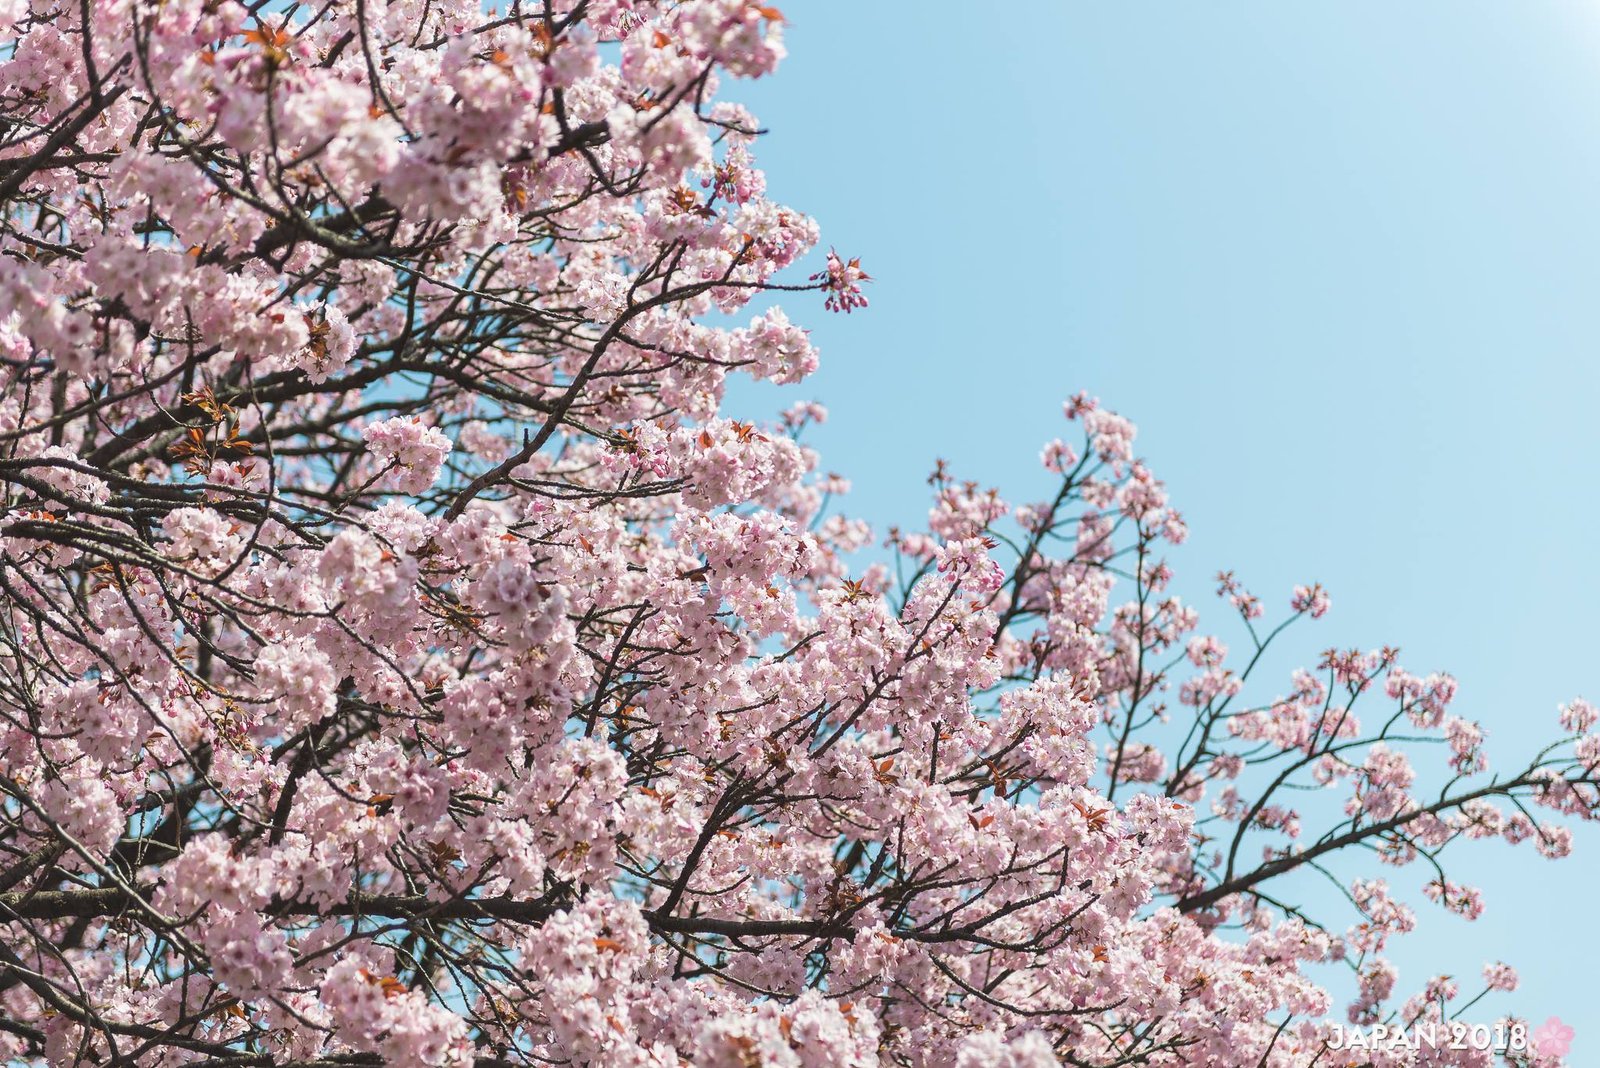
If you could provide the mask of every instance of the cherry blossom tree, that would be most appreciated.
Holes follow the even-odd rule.
[[[1257,679],[1278,636],[1329,609],[1320,586],[1295,589],[1277,619],[1229,573],[1219,579],[1230,625],[1214,636],[1173,592],[1162,549],[1186,532],[1122,418],[1084,396],[1066,404],[1074,439],[1044,448],[1053,496],[1020,504],[938,468],[926,525],[878,535],[830,509],[847,487],[801,440],[825,412],[804,402],[766,423],[721,413],[729,375],[794,384],[817,366],[809,336],[774,301],[845,312],[867,305],[860,262],[821,249],[811,220],[766,198],[755,116],[719,95],[725,81],[768,75],[783,57],[781,13],[748,0],[520,0],[501,12],[464,0],[334,0],[314,6],[207,0],[0,0],[0,201],[0,1059],[13,1064],[168,1066],[513,1065],[1026,1068],[1054,1065],[1292,1066],[1368,1063],[1327,1049],[1334,1024],[1456,1019],[1476,991],[1513,989],[1515,972],[1491,962],[1481,983],[1398,976],[1384,952],[1417,918],[1380,874],[1413,864],[1439,906],[1472,917],[1484,906],[1442,866],[1457,839],[1500,838],[1558,857],[1597,807],[1595,709],[1575,700],[1525,767],[1491,774],[1478,727],[1452,712],[1453,680],[1405,672],[1392,649],[1330,651],[1291,678]],[[1280,888],[1309,871],[1337,883],[1343,914],[1314,915]],[[1488,1051],[1372,1054],[1370,1063],[1488,1065]],[[1352,975],[1355,1003],[1335,1005],[1318,970]]]

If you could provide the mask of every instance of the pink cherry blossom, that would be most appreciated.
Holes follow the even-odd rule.
[[[1417,1019],[1517,985],[1509,964],[1486,967],[1482,991],[1449,976],[1403,975],[1387,955],[1442,908],[1471,920],[1491,905],[1449,865],[1471,840],[1561,858],[1600,809],[1595,709],[1576,699],[1557,713],[1563,736],[1527,765],[1499,765],[1451,675],[1406,670],[1394,648],[1305,646],[1289,671],[1277,652],[1331,610],[1321,586],[1258,595],[1233,571],[1219,575],[1220,619],[1190,603],[1167,554],[1189,531],[1128,418],[1084,393],[1065,403],[1068,431],[1039,453],[1049,490],[1024,501],[938,461],[922,517],[879,531],[848,512],[851,482],[811,446],[825,409],[795,397],[780,415],[728,410],[739,376],[793,387],[819,366],[810,317],[867,308],[862,261],[819,249],[816,223],[770,196],[756,116],[725,96],[784,60],[783,12],[752,0],[598,0],[490,9],[464,0],[351,0],[270,10],[222,0],[2,4],[0,351],[0,1050],[5,1064],[682,1068],[1046,1068],[1050,1065],[1281,1068],[1325,1062],[1333,1022]],[[1296,875],[1332,873],[1349,894],[1324,910],[1294,902]],[[1466,1053],[1390,1057],[1385,1066],[1483,1065]],[[1411,864],[1424,898],[1402,900],[1397,870]],[[1323,989],[1330,962],[1355,977],[1343,992]]]

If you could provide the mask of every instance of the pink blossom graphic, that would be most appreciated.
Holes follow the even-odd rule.
[[[1570,1049],[1575,1031],[1558,1017],[1552,1016],[1536,1029],[1531,1036],[1534,1050],[1543,1057],[1564,1057]]]

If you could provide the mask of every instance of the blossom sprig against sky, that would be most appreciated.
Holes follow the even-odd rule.
[[[1393,649],[1329,649],[1283,684],[1256,678],[1265,649],[1328,613],[1330,594],[1312,582],[1268,597],[1224,571],[1225,634],[1174,595],[1165,550],[1189,534],[1125,418],[1086,394],[1065,403],[1066,429],[1039,456],[1056,487],[1046,500],[1013,501],[940,465],[926,520],[879,534],[826,505],[850,488],[799,438],[825,411],[803,402],[778,419],[722,409],[730,375],[800,383],[819,363],[801,319],[868,307],[861,259],[820,249],[812,220],[767,198],[755,116],[721,96],[726,82],[770,75],[783,57],[783,12],[746,0],[604,3],[485,13],[476,4],[372,0],[271,13],[222,0],[108,1],[75,8],[6,7],[0,310],[0,1059],[27,1064],[783,1066],[1298,1066],[1318,1061],[1340,1020],[1413,1026],[1517,985],[1511,965],[1487,961],[1481,981],[1401,976],[1385,953],[1426,918],[1389,892],[1387,866],[1424,869],[1432,906],[1475,917],[1483,903],[1445,864],[1458,840],[1499,838],[1556,857],[1600,807],[1595,709],[1573,700],[1531,764],[1490,772],[1481,730],[1452,711],[1453,679],[1406,672]],[[1312,915],[1284,895],[1287,876],[1357,863],[1339,915]],[[1359,993],[1337,1005],[1308,970],[1330,962],[1350,968]],[[1482,1066],[1491,1054],[1468,1048],[1391,1062]],[[1555,1034],[1529,1063],[1554,1068],[1569,1037]]]

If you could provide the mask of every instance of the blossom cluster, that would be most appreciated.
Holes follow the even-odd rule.
[[[1424,921],[1364,864],[1349,879],[1350,927],[1280,901],[1281,875],[1355,856],[1428,869],[1423,899],[1470,918],[1486,906],[1437,859],[1455,840],[1496,838],[1560,857],[1598,806],[1596,709],[1576,700],[1558,713],[1561,739],[1527,766],[1488,779],[1484,731],[1456,711],[1453,679],[1403,671],[1394,650],[1332,650],[1261,698],[1260,654],[1284,627],[1330,610],[1320,585],[1296,587],[1271,633],[1267,605],[1230,572],[1217,582],[1237,621],[1224,640],[1176,592],[1163,553],[1188,533],[1125,418],[1081,394],[1040,459],[1055,492],[1019,502],[938,466],[927,522],[883,532],[831,509],[848,488],[800,438],[827,413],[807,403],[770,422],[723,413],[728,376],[801,382],[820,360],[804,328],[760,297],[803,289],[827,311],[866,307],[861,261],[819,252],[814,222],[767,197],[754,115],[720,96],[725,81],[769,75],[784,57],[782,12],[751,0],[603,0],[489,11],[465,0],[356,0],[280,10],[223,0],[91,0],[75,8],[22,0],[0,9],[0,201],[0,1000],[0,1060],[16,1064],[527,1065],[998,1068],[1128,1064],[1291,1068],[1327,1053],[1334,1019],[1424,1021],[1464,992],[1443,977],[1404,986],[1387,948]],[[1343,1007],[1311,977],[1314,964],[1351,964],[1356,997]],[[1496,961],[1483,985],[1510,991],[1516,974]]]

